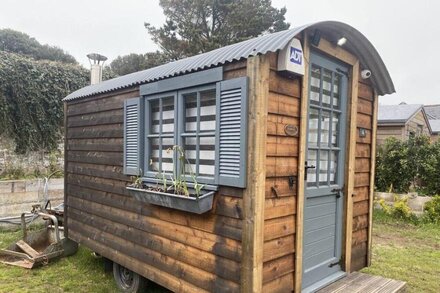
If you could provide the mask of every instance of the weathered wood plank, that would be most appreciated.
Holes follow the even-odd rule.
[[[242,245],[243,255],[241,271],[242,276],[241,283],[241,292],[261,292],[262,288],[263,257],[264,219],[265,180],[266,176],[265,160],[266,158],[266,145],[267,121],[269,86],[269,57],[263,55],[247,58],[247,74],[249,81],[248,139],[247,178],[247,187],[244,191],[243,198],[243,209],[244,213],[242,240]]]
[[[270,114],[268,115],[267,124],[267,135],[288,136],[285,132],[285,128],[288,124],[289,125],[299,126],[299,119],[296,117],[291,117],[282,115],[274,114]]]
[[[228,259],[217,256],[209,252],[192,247],[192,246],[168,239],[168,238],[145,232],[127,225],[118,223],[96,216],[76,210],[72,210],[70,215],[73,215],[72,220],[91,227],[100,227],[100,229],[110,234],[127,240],[131,242],[155,252],[165,255],[173,259],[216,275],[226,280],[230,280],[236,282],[240,281],[239,267],[239,263]]]
[[[352,239],[352,246],[355,246],[361,244],[362,242],[366,242],[368,237],[367,236],[368,232],[367,230],[369,229],[360,229],[362,230],[355,231],[353,232]]]
[[[366,114],[371,116],[373,113],[373,106],[371,100],[362,98],[359,98],[358,101],[358,106],[357,110],[359,114],[360,113]]]
[[[71,138],[65,143],[68,151],[76,151],[74,150],[83,151],[100,151],[104,152],[106,151],[123,152],[123,138],[85,138],[83,139]]]
[[[117,180],[131,182],[130,176],[124,175],[122,171],[123,167],[121,166],[114,166],[83,163],[71,161],[67,168],[67,172],[69,173],[83,175],[99,177],[107,179],[115,179]]]
[[[126,99],[138,96],[138,92],[128,92],[130,93],[121,94],[113,96],[107,96],[106,98],[98,99],[91,99],[83,100],[79,103],[69,103],[67,114],[69,116],[81,115],[106,111],[115,110],[123,110],[123,103]]]
[[[153,266],[159,270],[178,277],[200,288],[211,292],[220,290],[221,289],[227,291],[238,291],[238,284],[222,279],[215,275],[173,259],[166,258],[161,254],[117,236],[84,224],[71,219],[71,230],[77,231],[83,235],[112,249],[122,252],[130,257],[138,259],[147,264]]]
[[[265,191],[265,197],[268,198],[282,197],[291,196],[295,196],[297,193],[297,181],[295,180],[294,185],[290,186],[288,177],[275,177],[271,178],[266,178]],[[294,179],[298,178],[294,177]]]
[[[150,280],[159,284],[176,292],[183,292],[187,293],[198,292],[207,292],[190,283],[175,276],[159,270],[154,266],[149,265],[136,257],[132,257],[122,253],[118,250],[93,240],[85,236],[79,232],[72,231],[70,235],[71,239],[81,244],[83,244],[99,254],[120,264],[141,275],[146,277]]]
[[[263,249],[263,261],[265,262],[276,259],[283,256],[295,253],[295,235],[294,234],[279,238],[264,242]]]
[[[370,170],[370,158],[356,158],[355,163],[355,172],[369,172]]]
[[[353,219],[353,231],[355,231],[363,229],[368,228],[369,223],[368,222],[368,215],[366,214],[362,214],[364,215],[356,216]]]
[[[298,98],[300,97],[300,80],[298,79],[291,79],[283,77],[276,72],[277,71],[270,70],[269,85],[269,91],[275,93]]]
[[[271,198],[265,200],[265,220],[291,215],[294,215],[296,212],[296,197],[292,196],[289,197]]]
[[[68,161],[73,162],[83,163],[98,164],[114,166],[123,166],[123,156],[121,152],[110,152],[88,151],[69,151],[67,157]]]
[[[372,122],[371,117],[372,116],[361,113],[358,113],[357,116],[357,127],[361,127],[370,130],[372,129]]]
[[[68,122],[68,127],[94,126],[98,125],[113,124],[123,123],[123,112],[122,108],[117,110],[103,111],[103,112],[87,114],[75,116],[71,116]]]
[[[300,100],[295,97],[288,96],[274,92],[269,92],[268,111],[269,113],[281,115],[295,117],[299,117],[300,104]]]
[[[365,144],[357,143],[356,146],[356,158],[370,158],[371,156],[371,145],[369,144]]]
[[[369,201],[367,200],[363,200],[365,201],[361,201],[354,203],[353,212],[353,217],[356,217],[362,215],[368,215],[369,209]]]
[[[373,91],[371,87],[363,83],[359,83],[359,87],[358,96],[364,99],[371,101],[373,101]]]
[[[96,192],[100,190],[95,188],[96,191],[92,193],[88,191],[76,192],[72,195],[69,190],[69,196],[74,196],[103,205],[99,208],[103,209],[106,205],[110,209],[116,208],[146,216],[153,217],[165,221],[181,225],[187,225],[192,228],[207,232],[216,234],[240,241],[242,234],[242,222],[241,220],[208,213],[201,216],[191,215],[187,213],[176,210],[140,203],[134,200],[131,196],[127,197],[121,196],[117,194],[111,193],[113,191]]]
[[[77,138],[75,139],[82,138],[123,138],[123,123],[117,123],[115,124],[111,124],[91,126],[75,127],[70,127],[67,137],[69,138]]]
[[[263,266],[263,284],[265,284],[274,280],[288,273],[293,273],[294,269],[294,255],[292,254],[288,254],[290,255],[287,255],[271,261],[265,262]]]
[[[357,202],[370,199],[369,198],[369,187],[367,186],[363,186],[365,187],[356,187],[354,190],[353,202]]]
[[[272,177],[278,177],[295,176],[297,173],[298,167],[297,158],[295,157],[267,157],[266,162],[266,176],[267,178]]]
[[[291,216],[287,216],[279,218],[275,218],[270,220],[266,220],[265,222],[264,231],[264,241],[268,241],[271,240],[285,236],[290,235],[295,233],[295,219],[294,215],[289,215]]]
[[[370,173],[368,172],[364,172],[366,173],[356,173],[355,176],[355,187],[358,187],[369,186],[370,180]]]
[[[262,292],[279,293],[291,292],[294,290],[295,286],[294,274],[290,273],[287,273],[286,275],[280,276],[272,281],[265,284],[264,284]]]
[[[267,156],[293,157],[298,157],[298,137],[283,136],[267,135],[266,147],[267,151]]]
[[[119,224],[127,225],[133,228],[144,231],[150,234],[160,236],[216,255],[238,262],[241,260],[241,247],[239,242],[211,233],[199,230],[192,227],[165,221],[152,217],[125,211],[120,209],[99,204],[92,201],[88,201],[76,196],[71,196],[68,202],[71,206],[69,208],[69,215],[73,218],[77,218],[77,212],[88,213],[92,217],[97,216]],[[74,210],[71,214],[70,210]]]

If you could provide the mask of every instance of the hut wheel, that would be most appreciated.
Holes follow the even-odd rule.
[[[113,265],[113,273],[118,289],[122,292],[129,293],[133,293],[142,292],[145,290],[147,281],[143,277],[132,271],[114,262]]]

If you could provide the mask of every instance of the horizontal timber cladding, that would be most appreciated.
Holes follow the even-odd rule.
[[[368,247],[369,204],[370,184],[370,177],[372,149],[372,145],[373,139],[372,134],[373,122],[372,120],[374,108],[374,96],[373,89],[368,81],[359,79],[359,84],[357,112],[357,126],[358,130],[356,134],[357,138],[356,142],[355,177],[355,185],[353,197],[353,217],[351,270],[355,271],[359,270],[367,265]],[[366,128],[367,135],[363,138],[359,136],[359,128]]]
[[[296,179],[298,167],[298,148],[299,138],[295,136],[288,136],[285,132],[286,125],[293,125],[299,127],[300,107],[300,79],[289,79],[276,72],[277,54],[273,53],[270,56],[270,75],[268,109],[266,153],[266,179],[265,194],[266,198],[264,216],[265,214],[263,257],[263,292],[290,292],[294,289],[295,243],[296,216],[296,198],[297,192],[296,181],[293,186],[289,186],[289,175]]]
[[[138,202],[129,195],[125,186],[133,180],[129,176],[123,175],[123,105],[125,100],[139,95],[138,87],[130,89],[67,102],[66,114],[66,207],[68,236],[106,257],[176,292],[238,292],[240,284],[240,270],[242,257],[243,189],[228,187],[220,187],[215,198],[213,210],[203,215],[197,215]],[[277,272],[285,274],[291,271],[290,258],[285,257],[293,250],[294,214],[295,201],[292,195],[285,192],[283,199],[278,200],[268,196],[265,205],[269,211],[267,221],[268,225],[264,235],[267,240],[264,246],[272,252],[267,255],[267,265],[263,271],[268,281],[274,280]],[[240,61],[224,66],[224,79],[246,76],[246,61]],[[280,216],[275,215],[277,207],[280,207]],[[285,144],[295,144],[291,140]]]

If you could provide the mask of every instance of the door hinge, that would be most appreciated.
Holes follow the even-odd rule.
[[[340,198],[341,196],[342,191],[343,193],[343,187],[339,188],[335,188],[331,190],[332,193],[336,193],[336,198]]]
[[[338,260],[340,261],[334,262],[329,264],[328,267],[330,267],[330,268],[335,266],[338,265],[342,267],[342,259]]]

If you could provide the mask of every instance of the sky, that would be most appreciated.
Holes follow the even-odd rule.
[[[440,104],[440,79],[438,75],[440,44],[440,1],[434,0],[401,1],[393,0],[371,0],[367,1],[345,0],[305,0],[301,1],[287,0],[272,0],[273,6],[279,8],[285,6],[287,10],[286,17],[293,27],[317,21],[328,20],[342,21],[356,28],[368,38],[380,54],[392,77],[397,93],[379,98],[381,104],[396,104],[403,102],[414,104]],[[148,22],[155,26],[160,26],[165,20],[158,0],[79,0],[72,1],[62,0],[1,0],[0,15],[0,28],[9,28],[24,32],[35,38],[40,42],[58,46],[70,53],[82,64],[88,67],[87,53],[96,52],[107,56],[110,61],[118,56],[133,53],[145,53],[159,48],[150,40],[143,22]]]

